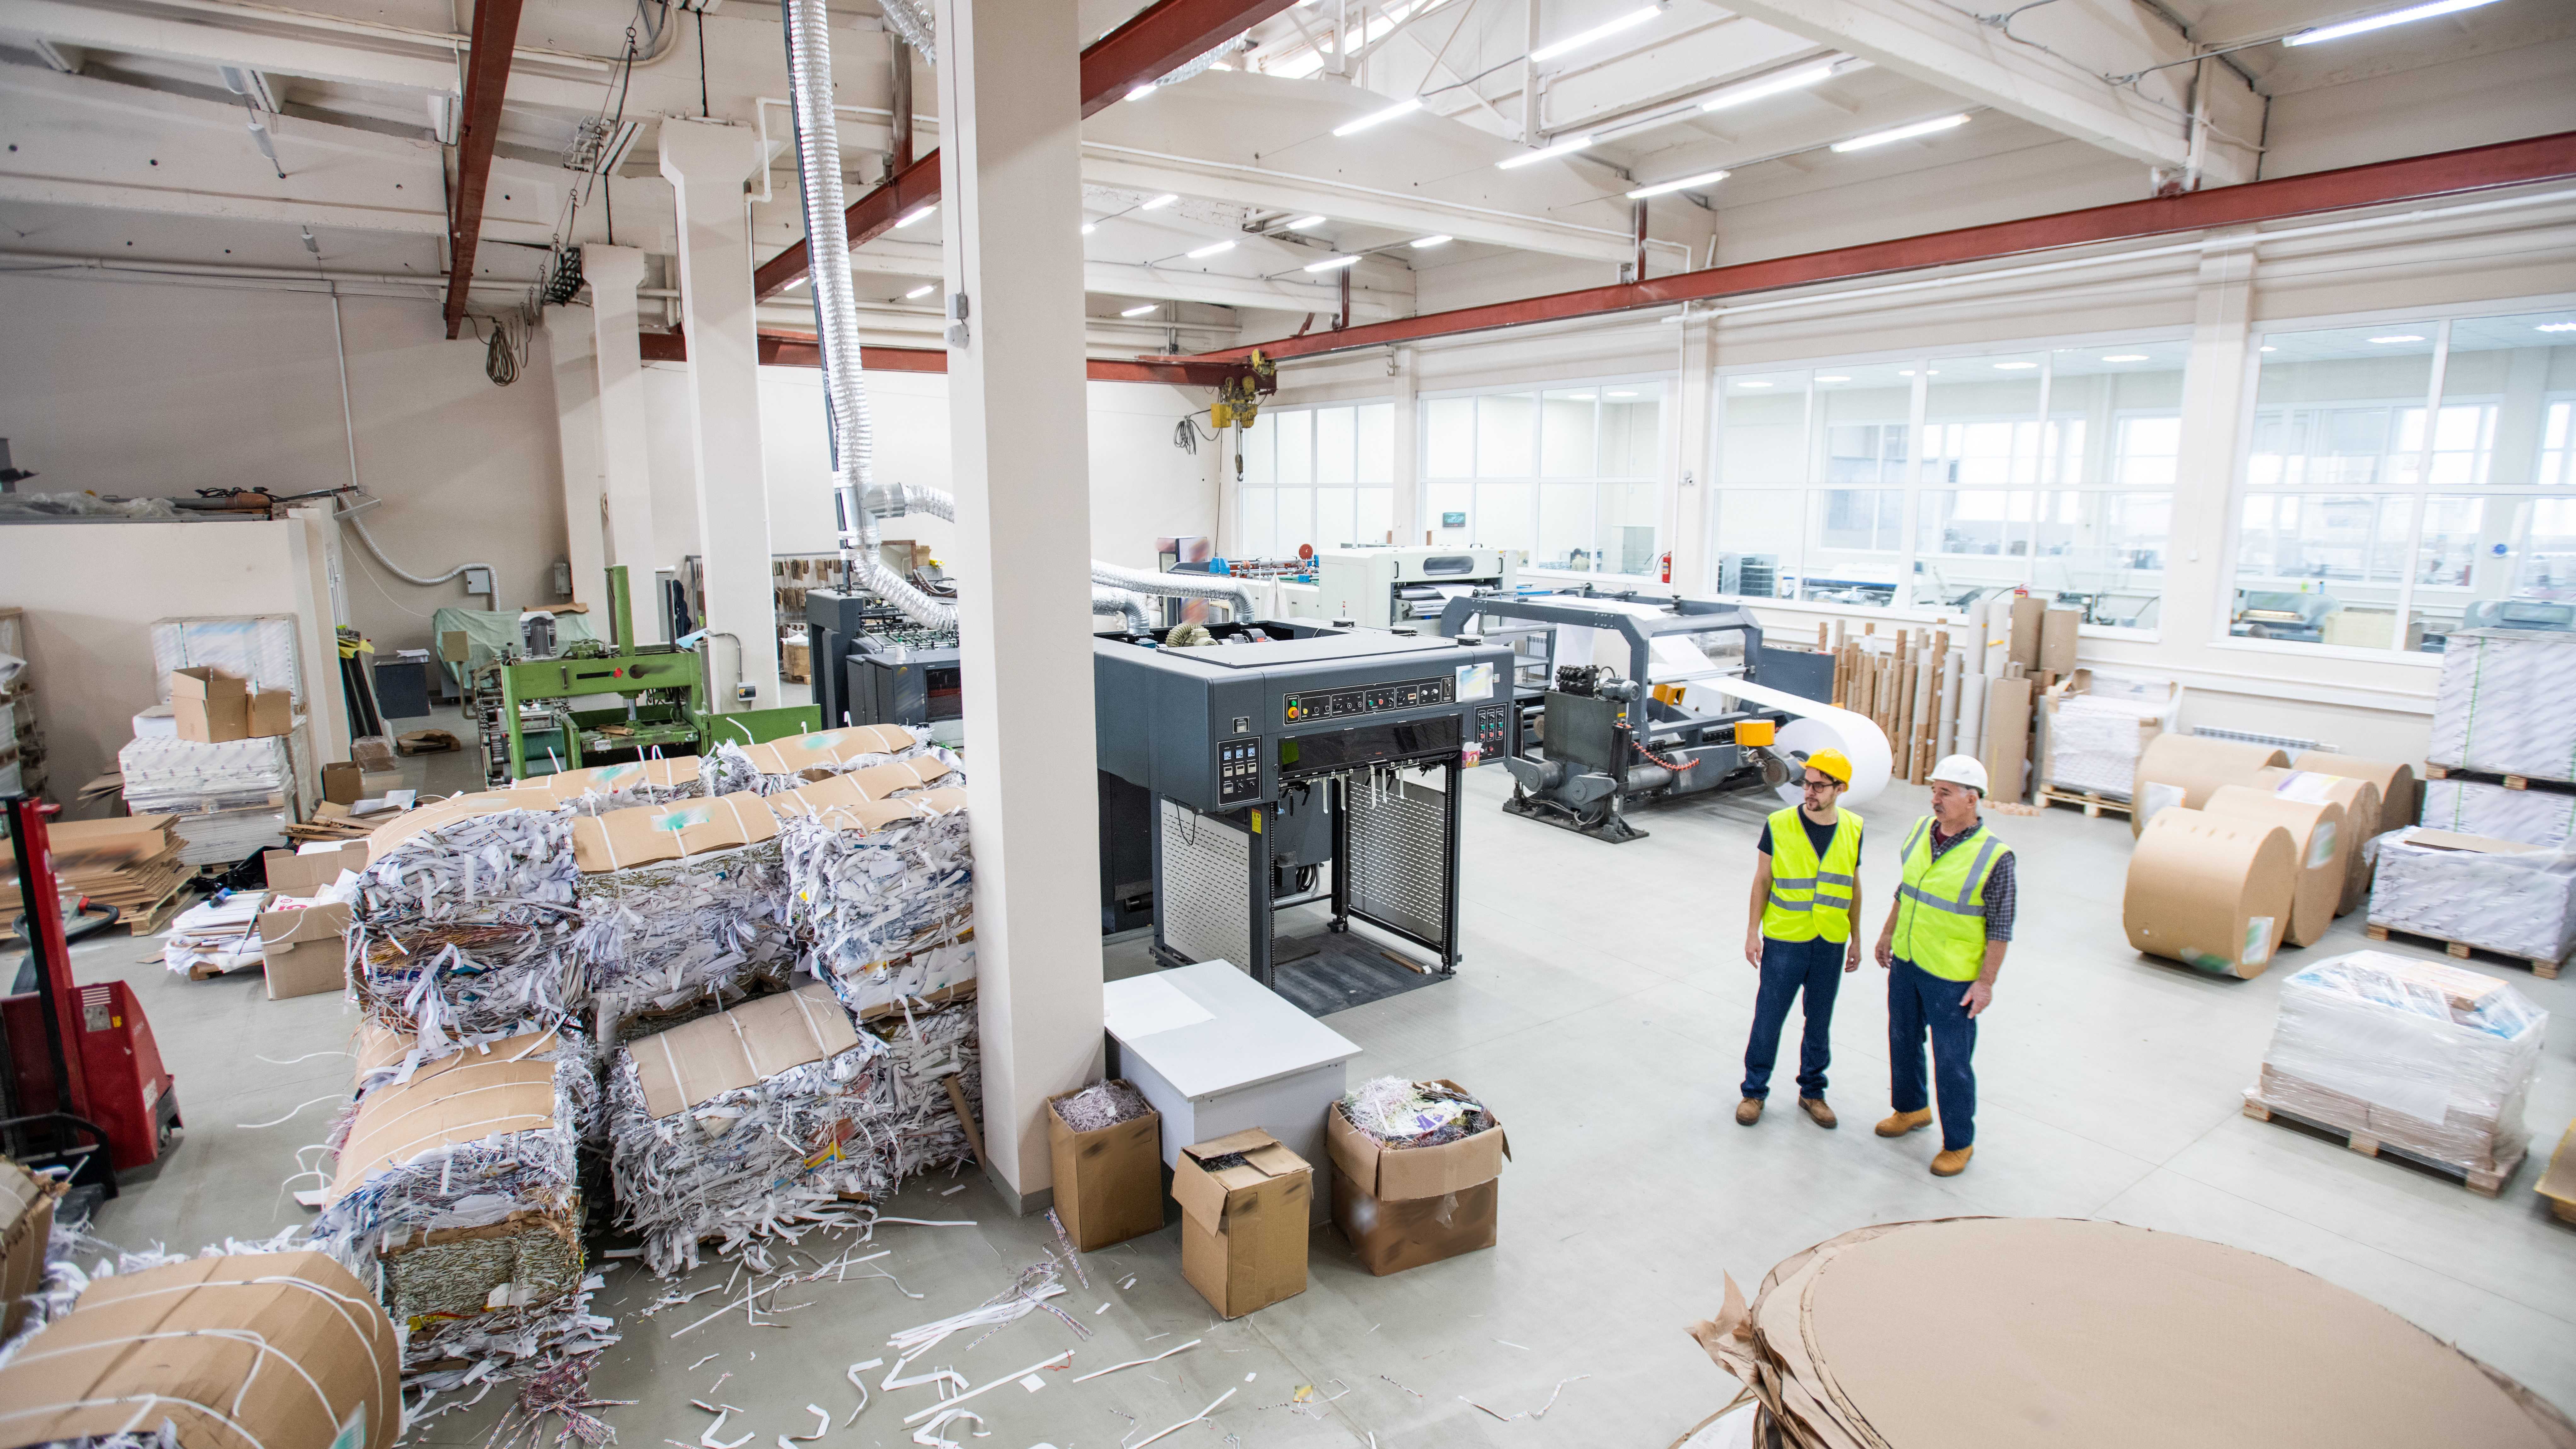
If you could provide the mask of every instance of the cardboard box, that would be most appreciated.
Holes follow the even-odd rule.
[[[2068,674],[2076,669],[2081,609],[2049,607],[2042,613],[2037,650],[2038,668],[2045,673]]]
[[[180,739],[204,743],[223,743],[250,737],[249,691],[245,681],[208,666],[173,671],[168,675],[175,732]]]
[[[2166,732],[2147,742],[2138,760],[2131,824],[2135,839],[2159,811],[2177,806],[2197,810],[2204,807],[2212,791],[2225,784],[2256,784],[2259,770],[2287,765],[2287,753],[2271,746]]]
[[[1305,1291],[1312,1173],[1309,1163],[1257,1127],[1182,1149],[1171,1193],[1182,1209],[1182,1258],[1185,1277],[1225,1319],[1238,1318]],[[1210,1169],[1209,1161],[1240,1156],[1242,1160]]]
[[[210,1257],[96,1279],[82,1292],[73,1311],[50,1324],[0,1372],[0,1403],[10,1406],[10,1443],[93,1439],[171,1421],[179,1444],[221,1449],[250,1444],[276,1449],[388,1449],[402,1429],[399,1342],[372,1289],[321,1251],[291,1251]]]
[[[1163,1222],[1161,1113],[1150,1110],[1136,1119],[1088,1132],[1074,1132],[1054,1108],[1069,1093],[1050,1098],[1047,1119],[1054,1188],[1054,1204],[1077,1251],[1093,1251],[1161,1229]]]
[[[29,1308],[25,1299],[43,1284],[48,1243],[57,1203],[66,1189],[57,1180],[37,1176],[12,1160],[0,1158],[0,1235],[0,1339],[14,1338],[23,1327]]]
[[[2550,1203],[2552,1211],[2563,1220],[2576,1222],[2576,1151],[2571,1151],[2571,1144],[2576,1142],[2576,1123],[2572,1123],[2552,1154],[2545,1172],[2536,1186],[2536,1191]]]
[[[833,1057],[859,1044],[848,1013],[827,985],[812,981],[794,991],[756,998],[734,1008],[629,1042],[648,1112],[658,1120],[727,1092],[751,1085],[795,1067]]]
[[[1390,1148],[1356,1127],[1336,1108],[1326,1112],[1327,1142],[1333,1170],[1333,1219],[1365,1267],[1378,1277],[1493,1246],[1497,1239],[1499,1173],[1510,1152],[1501,1126],[1430,1147]],[[1446,1080],[1436,1084],[1464,1094],[1464,1089]]]
[[[261,689],[249,694],[247,700],[247,734],[252,738],[281,737],[289,734],[293,727],[292,693],[281,689]]]
[[[345,903],[278,907],[278,897],[271,896],[270,907],[258,915],[267,996],[272,1001],[342,989],[346,983],[345,933],[351,921],[351,907]]]
[[[2019,801],[2027,794],[2024,782],[2034,682],[2026,678],[1999,678],[1987,680],[1988,698],[1985,718],[1986,746],[1983,762],[1990,782],[1989,796],[2000,800]]]
[[[357,840],[334,844],[322,849],[297,851],[271,850],[264,853],[263,860],[267,889],[287,895],[308,896],[335,882],[343,871],[364,871],[369,858],[367,841]]]
[[[2299,859],[2289,830],[2280,824],[2175,807],[2160,812],[2139,840],[2127,872],[2122,922],[2134,950],[2183,962],[2205,972],[2247,978],[2261,974],[2281,944],[2292,911]]]
[[[344,806],[353,804],[363,797],[363,772],[355,762],[337,762],[323,765],[321,772],[323,794],[326,801]]]

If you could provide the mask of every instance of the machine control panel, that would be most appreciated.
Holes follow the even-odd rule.
[[[1218,773],[1218,797],[1221,804],[1256,800],[1261,797],[1261,761],[1257,739],[1221,744],[1217,750]]]
[[[1285,718],[1288,723],[1347,718],[1388,711],[1422,708],[1455,702],[1456,680],[1452,677],[1442,676],[1382,685],[1288,694],[1285,698]]]
[[[1509,743],[1509,711],[1511,706],[1507,704],[1491,704],[1478,707],[1474,717],[1474,741],[1485,757],[1492,758],[1506,751]]]

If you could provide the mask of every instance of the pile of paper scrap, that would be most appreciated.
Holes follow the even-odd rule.
[[[48,826],[52,865],[62,889],[119,908],[119,919],[141,934],[153,933],[179,907],[182,885],[192,872],[181,860],[181,843],[172,829],[174,818],[167,815],[141,815],[90,821],[60,822]],[[0,856],[0,870],[9,872],[0,882],[0,923],[21,913],[21,896],[13,865]]]
[[[1750,1305],[1730,1277],[1720,1315],[1690,1332],[1761,1403],[1752,1443],[1831,1449],[1977,1444],[1984,1449],[2183,1443],[2199,1449],[2268,1449],[2287,1444],[2474,1444],[2486,1449],[2565,1449],[2576,1442],[2576,1424],[2524,1388],[2364,1297],[2269,1257],[2184,1236],[2098,1220],[1958,1218],[1868,1226],[1821,1243],[1772,1268]]]
[[[267,892],[251,891],[219,895],[183,911],[172,923],[164,939],[163,960],[166,969],[197,981],[243,969],[259,969],[265,964],[257,924]]]
[[[587,999],[572,952],[574,867],[570,823],[554,813],[526,810],[495,793],[456,798],[403,814],[369,838],[369,864],[360,877],[348,939],[349,980],[370,1021],[416,1035],[423,1057],[437,1058],[465,1041],[555,1025]]]
[[[926,759],[893,762],[769,798],[781,818],[780,837],[795,924],[810,946],[806,964],[863,1017],[907,999],[933,999],[974,978],[972,855],[964,790],[950,785],[958,777],[941,767],[926,789],[921,778],[940,762]],[[905,786],[874,797],[867,790],[899,781]]]
[[[746,794],[642,806],[571,818],[572,852],[579,871],[573,895],[582,920],[574,945],[585,979],[605,1019],[613,1021],[734,1001],[759,988],[782,984],[794,964],[776,816],[760,795]]]

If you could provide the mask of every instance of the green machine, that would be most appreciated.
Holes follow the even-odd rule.
[[[631,757],[695,754],[718,743],[752,744],[819,729],[819,711],[812,705],[725,714],[712,713],[702,657],[693,649],[635,643],[627,568],[607,569],[612,636],[607,644],[576,643],[558,657],[539,660],[505,659],[484,669],[476,682],[483,720],[487,778],[494,784]],[[573,708],[575,699],[617,696],[620,703],[585,709]]]

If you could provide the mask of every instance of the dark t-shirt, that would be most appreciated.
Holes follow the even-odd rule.
[[[1810,840],[1815,855],[1821,860],[1830,846],[1839,821],[1819,824],[1800,810],[1798,818]],[[1769,821],[1767,818],[1757,847],[1760,853],[1767,855],[1773,853]],[[1855,866],[1858,859],[1859,851],[1864,842],[1856,838]]]

